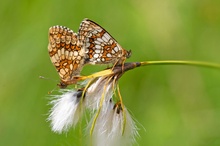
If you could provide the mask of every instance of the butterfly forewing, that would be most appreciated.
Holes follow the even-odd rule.
[[[94,22],[88,19],[84,19],[81,24],[80,26],[79,33],[79,39],[85,49],[86,54],[85,59],[86,63],[93,64],[108,64],[112,63],[113,64],[118,63],[118,64],[123,61],[127,58],[127,51],[123,49],[109,33],[103,28]]]
[[[64,81],[71,80],[72,76],[76,76],[79,75],[81,70],[84,63],[84,57],[85,51],[81,48],[77,39],[77,34],[73,32],[73,31],[66,27],[60,26],[54,26],[49,29],[49,42],[48,49],[50,57],[51,60],[59,74],[60,78]]]

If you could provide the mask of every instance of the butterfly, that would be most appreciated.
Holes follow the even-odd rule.
[[[99,25],[93,21],[86,18],[81,22],[80,27],[78,33],[75,33],[70,29],[64,26],[54,26],[49,28],[49,40],[48,49],[51,61],[55,67],[60,77],[60,84],[58,84],[61,88],[65,88],[68,85],[77,83],[77,77],[79,76],[82,69],[85,64],[107,64],[120,65],[124,63],[126,59],[131,56],[131,50],[128,51],[122,48],[112,36],[103,28]]]
[[[125,60],[131,56],[131,51],[128,51],[122,48],[112,36],[103,28],[99,25],[93,21],[88,19],[84,19],[80,25],[79,32],[79,39],[85,49],[85,64],[115,64],[119,65],[123,63]]]

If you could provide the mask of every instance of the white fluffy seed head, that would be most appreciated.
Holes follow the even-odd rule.
[[[52,104],[52,108],[49,115],[48,120],[51,121],[51,126],[53,131],[59,133],[61,133],[67,131],[71,126],[75,126],[81,117],[83,112],[83,106],[80,101],[81,97],[81,91],[76,91],[68,90],[68,91],[62,94],[63,95],[58,95],[54,96],[54,98],[50,103]]]
[[[99,77],[94,83],[89,86],[86,92],[85,103],[86,107],[91,110],[93,111],[97,110],[100,106],[100,101],[102,97],[104,97],[104,101],[103,104],[108,104],[113,94],[113,82],[108,81],[109,78],[103,77]],[[103,107],[108,107],[104,105],[103,105]]]
[[[88,127],[91,131],[91,127],[94,126],[94,129],[92,135],[92,139],[93,145],[98,146],[128,146],[132,145],[135,141],[136,136],[138,136],[137,128],[135,123],[126,108],[125,107],[123,112],[122,109],[118,114],[116,110],[117,109],[113,109],[114,105],[111,101],[107,106],[108,106],[107,111],[102,109],[101,110],[96,122],[95,125],[91,125],[94,124],[91,122]]]
[[[83,102],[81,102],[82,91],[75,91],[69,90],[63,94],[59,96],[55,96],[55,99],[51,103],[53,106],[49,118],[48,118],[51,122],[52,129],[54,132],[61,133],[68,130],[71,126],[75,126],[81,117],[84,108],[91,110],[94,115],[89,124],[87,128],[90,132],[92,140],[90,142],[95,146],[128,146],[132,145],[135,141],[136,136],[138,136],[137,127],[134,121],[127,110],[121,102],[114,103],[113,99],[113,95],[114,89],[117,83],[117,79],[112,76],[102,76],[95,79],[88,81],[85,90],[85,95],[83,98]]]

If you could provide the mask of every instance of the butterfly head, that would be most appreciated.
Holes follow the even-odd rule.
[[[66,84],[61,81],[59,84],[56,85],[62,89],[65,89],[67,86],[67,84]]]
[[[127,51],[126,52],[126,58],[130,58],[132,54],[132,52],[133,51],[129,50]]]

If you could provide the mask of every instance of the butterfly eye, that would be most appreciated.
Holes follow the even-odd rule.
[[[130,49],[128,52],[127,50],[126,58],[130,58],[132,54],[132,51]]]

